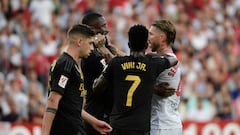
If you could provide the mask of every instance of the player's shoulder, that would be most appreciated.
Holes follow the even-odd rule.
[[[130,59],[129,58],[129,56],[118,56],[114,57],[111,61],[112,61],[116,63]]]
[[[150,53],[146,54],[146,56],[147,57],[152,60],[155,60],[164,59],[164,56],[162,56],[156,53]]]
[[[70,72],[74,66],[75,64],[76,66],[76,63],[71,56],[66,53],[65,53],[61,54],[61,56],[57,59],[56,63],[56,67],[57,65],[59,69],[66,72]]]

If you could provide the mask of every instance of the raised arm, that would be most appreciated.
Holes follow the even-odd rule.
[[[101,92],[101,90],[105,90],[108,86],[109,87],[110,84],[108,80],[101,74],[97,79],[95,79],[93,86],[93,91],[96,92]]]
[[[106,36],[107,35],[97,34],[94,38],[94,42],[95,46],[97,49],[102,55],[106,60],[107,64],[113,57],[118,56],[126,56],[127,54],[113,46],[114,45],[110,45],[108,40]]]
[[[172,55],[166,54],[162,56],[159,55],[155,53],[148,53],[147,55],[151,56],[153,58],[159,58],[166,59],[169,63],[167,64],[170,64],[166,67],[164,68],[169,68],[176,65],[178,62],[178,61],[176,57]]]

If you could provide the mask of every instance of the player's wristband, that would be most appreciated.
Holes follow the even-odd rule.
[[[49,106],[46,110],[46,112],[50,112],[56,114],[57,110],[58,109],[53,108],[49,108]]]

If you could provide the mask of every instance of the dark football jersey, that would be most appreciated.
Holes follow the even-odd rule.
[[[109,109],[110,111],[112,106],[111,103],[111,99],[109,99],[109,91],[107,90],[103,91],[105,92],[100,94],[95,95],[93,92],[92,88],[94,80],[99,77],[103,70],[105,65],[105,62],[101,54],[95,49],[88,58],[84,59],[81,60],[81,66],[84,76],[85,84],[85,88],[87,91],[85,109],[86,111],[91,114],[97,118],[102,120],[104,116],[104,113],[109,113]]]
[[[64,134],[62,133],[68,130],[71,133],[76,134],[80,131],[83,131],[83,124],[81,116],[81,113],[83,101],[83,97],[86,93],[86,90],[84,89],[83,76],[80,69],[75,61],[71,56],[66,53],[63,53],[51,66],[49,74],[49,92],[54,91],[60,93],[62,96],[61,100],[60,100],[58,109],[53,122],[51,130],[51,134],[57,134],[55,133]]]
[[[157,77],[164,69],[169,68],[169,63],[167,59],[158,57],[159,56],[146,55],[148,56],[134,57],[133,56],[117,57],[113,58],[106,69],[103,74],[106,79],[112,84],[113,94],[113,109],[110,116],[110,123],[113,128],[120,129],[124,129],[140,131],[150,131],[150,118],[151,104],[152,90],[155,83]]]
[[[105,66],[105,62],[104,59],[100,53],[95,49],[96,50],[93,50],[89,57],[81,60],[81,67],[83,72],[85,85],[84,83],[85,88],[87,91],[86,100],[84,109],[89,113],[95,117],[101,120],[108,121],[110,111],[112,110],[112,97],[110,92],[109,89],[105,90],[101,93],[97,94],[94,94],[92,88],[94,80],[99,77],[99,76],[102,72]],[[100,135],[90,124],[86,123],[85,122],[85,126],[88,134],[95,135]]]

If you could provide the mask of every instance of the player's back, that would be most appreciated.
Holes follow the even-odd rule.
[[[152,103],[151,125],[151,128],[154,129],[167,129],[182,128],[182,126],[180,116],[178,110],[178,106],[180,101],[181,85],[180,79],[181,77],[181,73],[180,69],[179,64],[176,65],[170,68],[166,69],[158,76],[156,84],[157,83],[158,84],[161,82],[165,82],[169,83],[170,87],[176,89],[176,93],[173,95],[169,97],[165,98],[159,96],[155,94],[153,94]],[[171,55],[177,57],[172,53],[168,55]]]
[[[113,86],[113,95],[114,103],[112,112],[110,118],[110,122],[113,128],[134,130],[143,131],[148,131],[150,128],[150,114],[151,106],[152,90],[154,83],[155,85],[155,80],[159,73],[169,66],[168,60],[164,59],[160,59],[160,57],[146,56],[137,57],[129,56],[123,57],[117,57],[112,60],[109,64],[109,66],[103,75],[109,80],[110,80]]]

